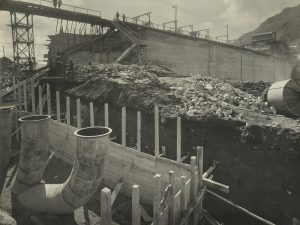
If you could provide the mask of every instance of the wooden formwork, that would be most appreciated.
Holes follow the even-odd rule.
[[[122,117],[121,121],[122,131],[122,142],[119,144],[112,142],[109,143],[109,155],[105,171],[104,184],[110,187],[115,187],[112,191],[107,188],[101,189],[101,212],[102,224],[113,224],[112,220],[111,207],[120,191],[126,195],[132,197],[132,224],[137,225],[141,223],[142,208],[140,202],[144,202],[153,206],[153,215],[152,220],[154,225],[179,224],[190,224],[191,221],[196,225],[201,218],[203,196],[207,187],[215,188],[224,192],[229,192],[229,187],[214,181],[207,177],[214,171],[214,165],[203,174],[203,147],[197,148],[197,156],[192,156],[189,164],[182,163],[181,142],[181,118],[177,117],[177,161],[161,157],[164,155],[160,152],[159,137],[159,108],[155,105],[154,114],[155,125],[154,129],[155,137],[155,155],[145,154],[141,148],[141,112],[137,112],[137,149],[126,147],[126,108],[122,107]],[[56,120],[51,120],[49,128],[49,150],[62,160],[72,165],[77,147],[77,140],[73,132],[81,127],[81,106],[80,99],[76,100],[76,111],[77,128],[70,125],[70,98],[66,96],[66,118],[62,120],[60,107],[61,103],[60,92],[56,91],[56,104],[55,108]],[[47,83],[46,87],[45,96],[43,96],[43,88],[40,84],[38,87],[39,92],[38,109],[35,109],[35,101],[32,100],[32,113],[36,112],[43,113],[46,106],[48,115],[52,113],[50,87]],[[94,110],[93,101],[89,103],[90,114],[90,126],[95,126]],[[104,112],[104,126],[109,126],[109,105],[105,103]],[[36,87],[35,85],[31,85],[32,97],[35,100],[34,92]]]

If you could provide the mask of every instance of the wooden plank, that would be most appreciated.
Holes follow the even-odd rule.
[[[225,185],[215,181],[205,178],[203,178],[203,181],[204,185],[208,186],[209,187],[220,191],[225,193],[229,193],[229,186]]]
[[[186,210],[187,204],[186,206],[187,201],[186,194],[186,177],[184,176],[182,176],[180,177],[181,181],[181,188],[180,186],[181,191],[180,200],[181,202],[180,207],[181,205],[180,210],[182,213]]]
[[[70,125],[70,97],[66,97],[66,115],[67,125],[71,126]]]
[[[27,102],[28,98],[27,100],[27,83],[25,80],[23,86],[24,90],[23,88],[24,92],[23,91],[24,99],[24,110],[27,111],[28,111],[28,107]]]
[[[122,107],[122,120],[121,118],[122,122],[122,145],[125,146],[126,146],[126,107]]]
[[[18,106],[20,111],[22,111],[22,97],[21,86],[19,85],[17,89],[18,97]],[[18,83],[20,83],[19,81]]]
[[[76,106],[77,112],[76,110],[77,114],[77,128],[81,128],[81,105],[80,98],[76,99]]]
[[[169,221],[168,221],[170,225],[175,225],[175,193],[175,182],[174,171],[170,171],[169,174],[169,181],[171,185],[170,191],[169,194]]]
[[[197,147],[197,159],[198,177],[198,183],[196,191],[198,192],[203,186],[203,148],[204,147],[201,146]],[[198,224],[199,221],[202,220],[202,215],[201,217],[199,213],[197,210],[194,214],[194,224]],[[202,211],[203,205],[203,199],[201,199],[199,205],[199,207]]]
[[[159,149],[160,145],[159,140],[159,108],[156,104],[154,111],[154,115],[155,113],[154,117],[156,118],[154,118],[155,128],[154,126],[155,132],[155,156],[158,157],[159,157]]]
[[[133,185],[132,188],[132,225],[140,225],[141,223],[141,215],[140,198],[140,194],[139,185]]]
[[[141,215],[143,219],[146,223],[150,223],[153,222],[153,219],[141,205],[140,204],[141,210]]]
[[[31,93],[32,107],[32,113],[35,113],[36,106],[35,103],[35,89],[34,80],[31,80]]]
[[[42,115],[43,113],[43,108],[42,103],[43,99],[42,94],[42,86],[40,85],[38,86],[39,94],[39,114]]]
[[[139,110],[137,113],[137,150],[140,151],[141,151],[141,113]]]
[[[101,191],[101,213],[102,225],[111,225],[112,223],[111,203],[111,191],[107,188],[103,188]]]
[[[195,186],[196,182],[196,158],[197,157],[193,156],[191,158],[191,166],[190,175],[191,179],[190,192],[190,198],[191,200],[194,199],[194,198],[196,194]]]
[[[47,111],[48,115],[51,115],[51,97],[50,86],[47,82],[46,88],[47,87],[46,91],[47,95]]]
[[[60,122],[61,120],[60,104],[60,92],[58,91],[56,91],[56,107],[57,121]]]
[[[105,103],[104,108],[105,123],[105,127],[109,127],[109,112],[108,103]]]
[[[123,180],[124,180],[126,176],[129,172],[132,167],[133,163],[133,161],[130,163],[129,163],[123,171],[124,171],[122,175],[114,189],[111,197],[111,204],[113,205],[117,197],[119,192],[121,189],[123,185]]]
[[[181,154],[181,117],[177,117],[177,161],[180,162],[182,157],[181,156],[182,152]]]
[[[94,117],[94,107],[93,102],[90,102],[90,126],[93,127],[95,126]]]
[[[155,225],[159,225],[160,210],[161,192],[162,185],[161,180],[161,176],[160,174],[156,174],[154,177],[153,197],[153,224]]]
[[[202,180],[203,174],[203,148],[204,147],[201,146],[197,147],[197,160],[198,176],[198,188],[202,188],[203,184],[203,178]]]

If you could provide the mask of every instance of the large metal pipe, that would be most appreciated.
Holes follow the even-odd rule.
[[[49,127],[50,115],[35,115],[33,116],[28,116],[20,118],[19,120],[21,124],[21,148],[20,159],[16,179],[13,185],[12,190],[12,194],[18,194],[28,188],[32,186],[40,183],[42,178],[44,174],[44,171],[48,157],[48,151]]]
[[[76,209],[84,205],[97,190],[104,175],[104,170],[108,155],[109,135],[112,131],[110,128],[104,127],[90,127],[77,130],[73,133],[77,136],[77,149],[74,161],[74,165],[70,176],[64,184],[39,184],[24,191],[18,197],[19,200],[25,207],[40,213],[61,214],[71,213]]]
[[[277,111],[285,115],[290,115],[295,117],[299,117],[300,115],[300,80],[292,79],[288,80],[286,80],[274,83],[269,89],[268,92],[267,98],[270,105],[274,107]]]
[[[10,155],[11,143],[12,123],[12,114],[14,107],[10,106],[6,107],[0,107],[0,195],[1,195],[4,184],[5,183],[6,175],[9,163]]]

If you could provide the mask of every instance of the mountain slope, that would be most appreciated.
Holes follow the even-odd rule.
[[[298,39],[300,39],[300,3],[298,6],[285,8],[282,12],[276,15],[269,18],[264,22],[255,30],[245,34],[240,37],[239,40],[243,43],[249,43],[251,40],[251,35],[260,33],[271,32],[275,31],[277,34],[277,39],[290,42],[290,41],[294,41]]]

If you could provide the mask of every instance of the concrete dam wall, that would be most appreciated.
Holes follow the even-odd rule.
[[[186,36],[164,32],[163,32],[149,30],[141,32],[141,39],[143,40],[143,44],[147,45],[147,59],[149,63],[166,66],[172,69],[176,72],[188,75],[191,73],[196,73],[207,74],[214,77],[226,78],[244,81],[267,81],[271,82],[283,80],[290,78],[292,69],[292,65],[284,59],[274,57],[248,49],[243,48],[203,39],[190,38]]]
[[[284,80],[291,78],[292,66],[285,58],[274,57],[267,54],[244,48],[213,41],[204,39],[194,38],[184,35],[158,30],[148,29],[140,31],[140,39],[144,50],[141,56],[143,62],[156,65],[165,66],[173,70],[174,72],[188,76],[197,73],[214,77],[244,81],[263,81],[274,82]],[[93,63],[91,64],[113,63],[127,48],[131,46],[131,42],[121,32],[116,32],[111,35],[100,39],[89,46],[80,49],[68,55],[68,58],[73,60],[77,64],[84,64]],[[138,59],[135,54],[131,54],[124,62],[126,64],[138,63]],[[64,39],[72,39],[72,34],[67,35],[65,34],[59,38],[59,45],[64,45]],[[62,49],[59,47],[53,47],[50,49]],[[52,60],[56,57],[52,55]],[[73,43],[71,40],[67,43]],[[52,43],[54,46],[58,43]],[[69,48],[74,48],[74,45]],[[85,39],[89,40],[86,36]]]

